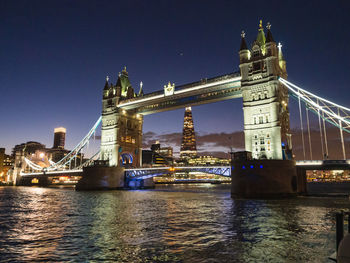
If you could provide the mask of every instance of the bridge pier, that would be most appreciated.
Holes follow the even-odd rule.
[[[32,177],[30,176],[26,177],[22,176],[17,178],[16,183],[17,186],[35,186],[46,187],[50,185],[51,183],[51,178],[50,178],[45,175],[39,175]],[[33,178],[34,180],[36,182],[33,182]]]
[[[124,167],[110,167],[102,165],[96,165],[91,167],[83,167],[83,173],[82,177],[79,181],[76,186],[76,190],[104,190],[119,189],[123,189],[125,185],[124,174]]]
[[[127,189],[141,189],[154,188],[153,178],[142,179],[138,178],[139,179],[129,178],[125,176],[125,172],[123,167],[111,167],[104,165],[95,165],[95,166],[83,168],[83,173],[82,177],[79,181],[76,186],[76,190],[104,190]]]
[[[291,160],[233,160],[231,170],[232,179],[231,196],[235,198],[276,198],[292,196],[306,192],[306,183],[305,174],[301,172],[297,172],[295,161]]]
[[[133,189],[131,190],[138,189],[150,189],[155,188],[155,185],[153,181],[153,176],[152,178],[142,179],[138,179],[130,178],[126,177],[125,180],[126,184],[125,184],[127,189]]]

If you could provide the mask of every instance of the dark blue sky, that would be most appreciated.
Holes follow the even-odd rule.
[[[276,41],[281,41],[287,64],[289,80],[337,103],[349,106],[348,79],[350,65],[350,38],[349,23],[350,5],[348,1],[291,1],[287,4],[283,1],[105,1],[34,1],[0,0],[0,110],[1,114],[0,135],[0,147],[6,147],[8,152],[16,144],[31,140],[39,141],[51,148],[53,139],[53,129],[58,126],[67,127],[67,148],[71,148],[82,138],[100,115],[102,90],[107,74],[114,83],[120,70],[126,65],[131,82],[137,91],[139,82],[143,80],[145,93],[161,89],[169,80],[178,85],[238,70],[238,53],[241,29],[245,30],[249,45],[256,36],[259,18],[272,24],[271,30]],[[208,133],[239,130],[243,129],[242,100],[233,100],[192,108],[197,133]],[[145,117],[144,130],[160,133],[181,132],[184,109]],[[292,115],[297,115],[296,108],[291,107]],[[292,117],[292,124],[297,125],[296,119]]]

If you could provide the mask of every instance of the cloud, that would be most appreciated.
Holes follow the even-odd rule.
[[[241,151],[245,149],[244,135],[244,131],[234,131],[236,132],[210,133],[206,133],[200,132],[196,133],[197,150],[199,155],[210,155],[219,157],[228,158],[230,149],[232,146],[233,151]],[[149,149],[152,144],[157,140],[159,140],[162,147],[172,146],[175,153],[179,154],[182,137],[182,133],[177,133],[159,134],[152,132],[148,132],[143,135],[143,145],[144,149]],[[326,133],[328,150],[330,159],[343,159],[342,152],[339,129],[335,127],[327,127]],[[319,131],[313,128],[310,132],[312,155],[313,159],[322,159],[322,145]],[[301,131],[298,129],[291,129],[292,138],[293,152],[297,160],[304,159],[303,149],[301,135]],[[305,159],[310,159],[310,152],[308,132],[304,130]],[[350,149],[350,135],[344,132],[345,149]],[[324,153],[326,146],[324,140],[323,145]]]

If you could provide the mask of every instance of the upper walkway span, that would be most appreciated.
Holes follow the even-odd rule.
[[[177,87],[170,85],[164,89],[169,89],[168,91],[162,90],[158,91],[139,97],[121,101],[117,107],[127,110],[135,109],[138,114],[146,115],[158,112],[170,110],[183,107],[209,103],[229,99],[242,97],[241,88],[241,77],[239,73],[233,73],[231,74],[224,75],[209,79],[203,79],[197,82],[187,84]]]

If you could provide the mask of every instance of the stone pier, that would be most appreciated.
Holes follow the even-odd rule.
[[[231,196],[235,198],[276,198],[292,196],[306,192],[306,185],[305,174],[301,173],[297,173],[297,171],[294,160],[233,160],[231,168],[232,181]]]
[[[90,167],[83,168],[83,176],[79,181],[76,186],[76,190],[104,190],[127,189],[139,189],[154,188],[153,178],[143,179],[135,179],[131,180],[125,177],[124,167],[113,167],[98,165]]]

